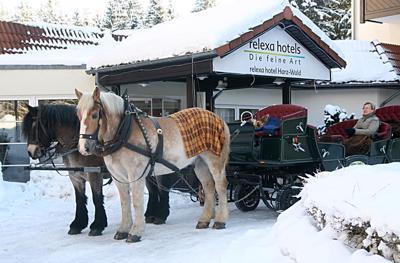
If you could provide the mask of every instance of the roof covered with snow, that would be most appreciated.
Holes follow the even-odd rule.
[[[114,43],[126,38],[126,32],[120,32],[117,34],[113,34],[95,27],[87,27],[41,23],[34,23],[22,24],[11,22],[0,21],[0,65],[85,65],[89,58],[94,56],[96,48],[100,43]]]
[[[232,45],[231,41],[239,38],[258,29],[256,27],[264,24],[273,24],[280,21],[274,21],[275,16],[282,13],[285,8],[290,8],[294,17],[304,23],[311,33],[315,34],[320,42],[327,46],[338,56],[342,58],[342,53],[335,43],[328,38],[314,23],[298,10],[293,7],[285,0],[271,0],[267,1],[263,0],[232,0],[220,4],[215,7],[201,12],[188,14],[189,15],[156,25],[152,28],[144,30],[139,30],[128,37],[125,41],[108,46],[103,46],[102,56],[98,56],[88,63],[88,68],[95,68],[163,59],[214,50],[227,44]]]
[[[337,40],[336,43],[344,53],[344,59],[346,60],[347,64],[346,68],[340,70],[332,69],[332,81],[329,83],[357,83],[388,82],[399,81],[398,71],[394,68],[396,56],[392,54],[388,56],[388,52],[381,47],[389,44],[382,44],[377,41],[372,42],[360,40]],[[397,57],[397,63],[400,59],[400,48]],[[390,61],[389,57],[393,58]]]
[[[86,27],[65,25],[61,25],[45,23],[34,23],[34,22],[23,24],[12,22],[0,21],[0,54],[18,54],[25,53],[32,50],[41,50],[64,49],[79,46],[98,45],[100,40],[104,37],[104,32],[98,28],[94,27]],[[115,40],[120,40],[125,37],[121,34],[113,36]]]

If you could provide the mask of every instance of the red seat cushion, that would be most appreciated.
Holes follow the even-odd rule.
[[[389,139],[391,136],[391,125],[388,124],[384,122],[381,122],[377,134],[377,139],[381,140],[385,139]]]
[[[280,120],[281,121],[289,119],[307,117],[307,109],[301,106],[289,104],[281,104],[279,105],[274,105],[266,107],[257,111],[255,115],[255,119],[259,121],[264,117],[267,115],[274,117]],[[281,134],[281,128],[280,128],[275,131],[273,135],[267,135],[270,136],[280,136]],[[256,136],[263,137],[268,136],[262,131],[258,131],[260,132],[256,132]]]
[[[357,121],[358,120],[349,120],[341,122],[340,122],[330,126],[327,129],[326,135],[329,136],[337,137],[340,136],[343,138],[347,138],[349,137],[346,132],[345,129],[354,127]]]
[[[395,122],[400,122],[400,105],[394,105],[392,106],[388,106],[380,108],[376,110],[376,114],[379,119],[384,122],[390,123]]]
[[[400,105],[394,105],[392,106],[388,106],[380,108],[376,110],[376,114],[381,121],[388,123],[391,127],[391,132],[394,138],[396,138],[400,137]]]
[[[336,140],[342,140],[349,137],[346,132],[345,129],[354,127],[357,121],[358,120],[348,120],[333,125],[329,127],[328,127],[326,135]],[[385,122],[381,122],[376,136],[378,140],[380,140],[387,139],[391,137],[391,126]]]
[[[284,120],[288,119],[295,118],[307,117],[307,109],[301,106],[289,104],[283,104],[279,105],[273,105],[259,110],[256,114],[256,120],[260,120],[263,117],[267,115],[273,116],[281,120],[281,121]]]

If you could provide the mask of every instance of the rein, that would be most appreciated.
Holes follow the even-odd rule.
[[[161,127],[155,118],[146,116],[135,106],[130,104],[128,95],[126,93],[123,95],[124,103],[124,114],[122,119],[119,124],[115,137],[111,140],[101,144],[98,139],[98,136],[100,128],[100,120],[104,109],[101,102],[96,102],[100,107],[100,111],[97,129],[93,134],[80,134],[80,138],[84,139],[95,140],[96,142],[95,150],[94,154],[103,157],[111,154],[117,151],[123,147],[149,158],[148,162],[140,177],[131,182],[122,182],[113,176],[113,179],[121,183],[131,183],[139,180],[144,177],[147,170],[149,169],[147,176],[153,174],[155,165],[156,163],[160,163],[176,173],[180,174],[180,169],[163,158],[163,132]],[[128,142],[129,136],[132,130],[132,116],[133,114],[134,120],[140,129],[146,143],[147,149],[135,145]],[[158,141],[155,151],[154,151],[149,139],[148,133],[143,124],[141,119],[141,115],[150,118],[157,131]]]

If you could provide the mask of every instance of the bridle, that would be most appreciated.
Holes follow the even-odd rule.
[[[100,129],[100,121],[103,115],[104,110],[103,103],[102,105],[101,101],[95,101],[95,104],[99,106],[99,114],[97,122],[97,127],[93,134],[79,134],[79,139],[83,139],[94,140],[96,143],[97,146],[99,143],[98,136]]]

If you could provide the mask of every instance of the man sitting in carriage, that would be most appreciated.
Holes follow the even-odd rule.
[[[352,128],[347,128],[346,132],[350,137],[343,142],[346,148],[346,155],[348,156],[358,154],[367,154],[370,148],[371,143],[373,138],[377,132],[379,128],[380,123],[379,118],[375,115],[376,106],[370,102],[366,102],[363,106],[363,116],[357,121],[356,125]]]

